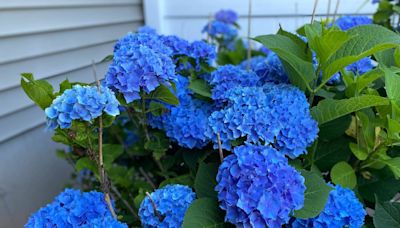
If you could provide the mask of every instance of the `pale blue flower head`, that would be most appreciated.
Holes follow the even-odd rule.
[[[262,228],[266,227],[275,228],[281,227],[288,222],[293,211],[302,208],[304,204],[304,193],[306,188],[304,184],[304,178],[292,167],[288,163],[287,158],[273,148],[268,146],[245,145],[234,148],[233,154],[226,157],[220,166],[217,176],[217,185],[215,189],[218,193],[218,198],[221,208],[226,211],[225,220],[239,227],[249,227]]]
[[[72,121],[76,120],[81,121],[91,121],[105,113],[112,116],[119,115],[119,103],[115,96],[114,92],[106,87],[100,87],[100,92],[96,86],[87,86],[75,85],[70,89],[66,90],[59,96],[54,99],[50,107],[46,108],[45,111],[47,118],[47,122],[48,128],[53,129],[59,127],[63,129],[71,127]]]
[[[345,31],[357,26],[372,24],[373,22],[374,21],[370,18],[366,16],[344,16],[339,18],[335,21],[335,25],[337,25],[340,29]]]
[[[142,223],[142,227],[147,228],[178,228],[182,227],[183,220],[185,215],[186,211],[194,200],[195,200],[196,196],[192,189],[186,186],[177,184],[175,185],[168,185],[162,188],[158,189],[154,192],[150,194],[151,199],[157,207],[157,213],[159,216],[156,215],[154,211],[154,206],[147,195],[140,205],[139,212],[139,216]]]
[[[171,57],[173,54],[173,50],[164,44],[162,39],[158,35],[147,33],[129,33],[128,35],[118,41],[114,49],[114,57],[106,75],[105,80],[106,85],[116,91],[122,93],[127,103],[129,103],[140,98],[140,92],[150,93],[156,89],[159,85],[163,84],[167,85],[172,81],[176,81],[175,65]]]
[[[218,40],[222,40],[224,44],[227,44],[238,36],[238,32],[236,28],[232,25],[224,22],[218,21],[212,21],[207,24],[206,24],[201,32],[206,33],[211,37]]]

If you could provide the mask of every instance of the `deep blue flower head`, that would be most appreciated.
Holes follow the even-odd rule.
[[[147,228],[157,227],[158,228],[181,228],[186,211],[194,200],[195,200],[196,196],[192,189],[186,186],[176,184],[178,185],[168,185],[150,194],[151,198],[156,206],[157,208],[158,214],[165,218],[162,221],[154,212],[154,208],[150,200],[147,195],[142,202],[139,209],[139,216],[142,223],[142,227]]]
[[[216,47],[203,41],[195,41],[190,44],[190,45],[188,53],[188,56],[193,58],[199,61],[202,60],[206,61],[206,62],[210,63],[215,60],[216,56],[217,56],[216,51]]]
[[[380,3],[380,0],[372,0],[372,2],[373,4]]]
[[[293,224],[293,228],[332,228],[341,227],[360,228],[364,223],[364,219],[366,215],[366,212],[363,208],[363,206],[357,198],[355,194],[352,190],[337,185],[331,192],[329,196],[328,200],[323,211],[315,218],[310,219],[306,220],[296,219]]]
[[[277,83],[275,84],[284,83],[289,83],[289,79],[278,56],[274,53],[270,53],[267,57],[257,56],[250,59],[250,69],[258,75],[260,79],[259,84],[262,85],[266,83]],[[244,60],[239,66],[243,69],[247,69],[248,60]]]
[[[254,86],[259,82],[259,77],[252,71],[248,72],[242,69],[238,66],[230,65],[219,66],[215,71],[214,70],[211,74],[210,84],[213,85],[211,98],[218,103],[226,101],[225,93],[229,90],[239,86]]]
[[[233,40],[237,37],[238,33],[237,29],[232,25],[224,22],[218,21],[212,21],[206,25],[203,29],[202,32],[207,34],[211,37],[215,39],[221,39],[226,44]]]
[[[229,10],[222,10],[218,11],[215,15],[215,20],[226,23],[231,24],[232,24],[236,23],[238,19],[238,15],[235,11],[231,10],[227,9]]]
[[[261,46],[259,49],[259,51],[263,52],[267,57],[272,51],[266,47],[265,46]]]
[[[281,227],[289,221],[291,213],[295,210],[302,208],[304,204],[304,193],[306,188],[304,184],[304,178],[293,167],[289,166],[286,158],[272,147],[264,146],[245,145],[234,148],[233,154],[225,158],[219,168],[217,176],[217,185],[215,189],[218,193],[218,198],[221,208],[226,211],[225,220],[236,225],[238,227],[249,227],[262,228],[267,227],[274,228]]]
[[[161,84],[167,84],[171,81],[176,80],[175,69],[175,65],[171,57],[173,53],[173,50],[164,44],[161,38],[157,35],[145,33],[130,33],[116,43],[114,50],[114,57],[112,62],[105,77],[105,81],[107,86],[123,94],[127,103],[129,103],[140,98],[139,92],[143,91],[149,93],[156,89]]]
[[[96,191],[82,193],[78,190],[70,189],[65,189],[62,193],[57,196],[53,202],[42,208],[30,217],[27,224],[25,226],[26,228],[47,227],[77,227],[85,226],[96,227],[90,224],[115,224],[111,227],[128,227],[124,224],[121,224],[114,220],[105,202],[103,193],[95,192]],[[119,223],[119,226],[115,225]]]
[[[143,26],[142,26],[138,28],[138,33],[145,33],[152,34],[156,35],[157,33],[155,29],[149,26],[145,26],[147,25]]]
[[[208,118],[213,110],[213,106],[207,102],[192,97],[193,92],[189,89],[188,90],[189,81],[186,77],[178,76],[178,82],[176,85],[177,90],[176,94],[180,102],[179,106],[168,106],[169,112],[165,113],[159,117],[149,115],[149,124],[154,128],[165,130],[167,136],[181,146],[187,148],[201,148],[208,144],[210,140],[205,136],[208,126]]]
[[[105,218],[99,218],[91,220],[89,224],[82,225],[81,228],[128,228],[127,224],[122,223],[116,220],[112,217],[107,217]]]
[[[50,107],[46,108],[45,111],[47,118],[47,122],[48,128],[53,130],[59,126],[61,129],[70,128],[73,120],[90,121],[100,116],[104,113],[113,116],[119,115],[119,103],[115,96],[114,92],[106,87],[100,87],[101,92],[99,92],[97,87],[93,86],[86,86],[76,85],[71,89],[67,89],[61,95],[54,99]]]
[[[372,61],[370,57],[366,57],[362,59],[361,59],[358,61],[347,66],[346,66],[345,70],[353,72],[356,76],[362,75],[367,72],[371,70],[374,67]]]
[[[165,45],[171,48],[173,52],[173,55],[189,55],[189,52],[190,44],[188,41],[174,35],[170,35],[166,36],[161,36],[161,39]]]
[[[273,84],[269,83],[261,87],[238,87],[227,92],[226,95],[228,102],[225,108],[213,112],[209,118],[209,123],[210,127],[206,133],[209,138],[214,140],[214,147],[217,148],[216,134],[219,132],[223,149],[231,150],[231,142],[242,138],[246,143],[261,144],[270,144],[282,153],[294,158],[306,152],[307,146],[311,145],[316,138],[319,129],[316,121],[311,117],[308,103],[304,93],[297,88],[288,84]]]
[[[373,22],[374,21],[370,18],[366,16],[343,16],[336,20],[335,23],[339,28],[345,31],[357,26],[364,25],[372,24]]]

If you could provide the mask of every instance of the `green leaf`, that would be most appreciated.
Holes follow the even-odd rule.
[[[348,163],[343,161],[336,164],[332,169],[330,174],[332,182],[337,185],[342,185],[340,186],[345,187],[353,189],[357,184],[357,178],[353,169]]]
[[[157,102],[153,101],[151,101],[149,105],[148,111],[152,113],[152,115],[156,116],[160,116],[164,113],[165,107],[162,103]]]
[[[60,82],[60,87],[59,94],[62,94],[65,90],[70,89],[72,88],[72,84],[70,83],[68,79],[64,80],[61,84]]]
[[[311,91],[310,83],[315,79],[315,72],[314,67],[309,57],[308,52],[299,45],[294,42],[288,37],[281,35],[265,35],[254,38],[279,56],[289,76],[291,83],[303,89],[307,88]]]
[[[84,169],[88,169],[89,170],[95,174],[97,178],[99,177],[98,173],[98,169],[96,163],[92,160],[87,157],[82,157],[84,158],[81,158],[76,162],[75,167],[76,171],[79,172]]]
[[[367,151],[358,144],[352,143],[350,143],[350,149],[355,156],[356,156],[358,160],[366,160],[366,159],[368,156],[368,151]]]
[[[145,149],[153,152],[153,156],[158,160],[162,158],[165,154],[165,153],[168,149],[169,145],[169,141],[164,135],[160,133],[161,134],[154,134],[152,140],[148,141],[144,144],[144,147]]]
[[[315,173],[310,171],[302,170],[301,172],[304,178],[305,178],[305,182],[306,190],[304,195],[305,199],[303,208],[294,212],[294,216],[297,218],[306,219],[316,217],[323,210],[328,199],[328,197],[332,188],[326,184],[322,177]]]
[[[320,130],[318,136],[320,141],[328,141],[339,137],[343,135],[344,135],[345,131],[349,128],[351,121],[352,120],[350,115],[345,115],[329,122],[325,123],[320,126],[319,127]]]
[[[193,227],[200,228],[220,228],[224,227],[224,217],[222,212],[219,207],[217,200],[209,198],[201,198],[194,201],[186,211],[183,223],[182,228],[195,228]]]
[[[105,58],[100,61],[100,63],[108,62],[113,60],[114,56],[115,55],[111,54],[105,57]]]
[[[53,91],[53,87],[47,82],[43,80],[36,80],[34,79],[32,74],[30,73],[22,73],[21,76],[22,76],[21,81],[21,86],[29,98],[37,104],[40,108],[44,109],[50,106],[54,98]]]
[[[179,101],[178,99],[172,92],[169,88],[164,85],[161,85],[158,87],[150,94],[150,98],[164,102],[168,104],[175,105],[179,105]]]
[[[371,202],[375,202],[375,195],[381,200],[391,200],[400,190],[400,180],[396,180],[393,176],[392,171],[387,167],[380,170],[368,170],[368,179],[364,178],[361,174],[358,180],[358,190],[361,196],[365,199]]]
[[[398,179],[400,178],[400,157],[395,157],[397,158],[393,158],[389,160],[384,161],[386,165],[390,168],[397,180]]]
[[[217,194],[215,190],[214,189],[217,183],[216,181],[216,177],[218,170],[219,165],[216,163],[200,163],[196,176],[194,184],[194,187],[198,198],[208,197],[209,198],[217,199]]]
[[[346,95],[350,97],[354,96],[354,94],[360,94],[361,92],[375,81],[383,76],[383,74],[382,70],[378,69],[373,69],[364,74],[360,76],[358,76],[356,81],[352,81],[348,86],[348,88],[346,88]]]
[[[320,140],[318,143],[314,158],[314,162],[322,172],[330,171],[333,166],[337,163],[341,161],[346,161],[351,157],[351,152],[349,148],[349,144],[350,140],[346,137],[340,137],[326,141]]]
[[[319,102],[318,105],[312,108],[311,111],[312,116],[317,120],[320,125],[340,117],[365,108],[376,106],[389,105],[389,100],[383,97],[371,95],[361,95],[363,96],[349,98],[349,99],[336,100],[332,99],[326,99]]]
[[[347,33],[351,38],[340,47],[338,51],[333,54],[323,66],[322,73],[323,71],[322,83],[320,84],[325,84],[330,78],[333,75],[348,65],[373,54],[387,49],[393,48],[400,45],[400,36],[397,34],[381,26],[377,25],[364,25],[362,26],[357,26],[347,31]]]
[[[195,93],[204,97],[211,98],[211,89],[207,82],[205,80],[201,79],[195,79],[190,82],[189,89],[190,89]]]
[[[187,174],[176,177],[167,179],[164,181],[160,183],[159,188],[161,188],[169,184],[179,184],[188,186],[192,186],[193,185],[193,181],[192,177],[188,174]]]
[[[397,102],[400,103],[400,76],[398,75],[388,68],[383,68],[383,71],[385,75],[385,87],[388,98]]]
[[[400,203],[396,202],[380,202],[376,199],[375,209],[375,213],[373,217],[373,222],[376,228],[391,228],[400,227]]]
[[[103,144],[103,157],[104,163],[108,163],[109,164],[113,163],[123,152],[124,150],[122,145],[120,144]]]

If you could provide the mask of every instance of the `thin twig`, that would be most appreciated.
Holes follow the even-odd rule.
[[[315,18],[316,11],[318,4],[319,0],[315,0],[312,14],[311,23],[313,23]]]
[[[157,211],[157,207],[155,203],[151,197],[151,196],[148,192],[144,193],[146,194],[150,201],[153,207],[154,213],[158,218],[159,216],[160,221],[163,221],[164,219],[162,215],[158,213],[160,212]]]
[[[156,189],[156,186],[152,181],[148,174],[144,171],[142,167],[139,167],[139,172],[144,176],[147,181],[152,187],[154,189]]]
[[[211,28],[211,24],[213,17],[212,13],[210,13],[209,16],[208,20],[208,24],[207,39],[208,43],[211,43],[211,38],[210,34]]]
[[[339,7],[340,3],[340,0],[337,0],[334,13],[332,24],[334,24],[335,23],[338,12]]]
[[[326,21],[328,23],[329,23],[329,19],[331,7],[331,0],[328,0],[327,14]]]
[[[117,216],[113,208],[111,201],[109,188],[108,183],[106,176],[104,165],[103,156],[103,146],[102,148],[103,142],[103,121],[101,116],[99,116],[98,120],[99,120],[98,138],[99,137],[98,143],[99,159],[98,157],[99,163],[99,168],[101,185],[104,192],[104,197],[110,211],[112,215],[117,220]],[[100,82],[97,77],[97,75],[94,60],[92,63],[92,68],[94,77],[96,81],[97,86],[99,93],[101,93]]]
[[[221,162],[223,162],[224,157],[223,153],[222,146],[220,138],[220,134],[218,132],[217,134],[217,138],[218,144],[219,154]]]
[[[251,27],[252,9],[252,0],[249,0],[248,11],[248,26],[247,37],[248,41],[247,58],[247,68],[246,66],[247,71],[250,71],[250,67],[251,51],[251,38],[250,40],[251,32]]]
[[[128,202],[123,198],[121,194],[118,190],[114,185],[111,185],[111,188],[112,190],[115,194],[127,208],[136,219],[139,219],[138,215],[136,213],[132,207],[130,206],[129,202]]]

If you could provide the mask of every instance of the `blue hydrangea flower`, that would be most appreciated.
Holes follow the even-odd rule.
[[[162,36],[161,39],[165,45],[171,48],[173,52],[173,55],[189,55],[189,50],[190,44],[188,41],[178,37],[174,35],[170,35],[168,36]]]
[[[179,106],[168,106],[169,112],[165,113],[159,117],[149,115],[149,124],[154,128],[165,130],[166,135],[181,146],[187,148],[201,148],[208,144],[210,140],[205,136],[208,126],[208,119],[213,109],[212,105],[204,101],[192,97],[193,92],[188,89],[189,80],[183,76],[179,76],[176,86],[177,90],[176,94],[180,102]]]
[[[261,46],[259,49],[259,51],[263,53],[267,56],[273,51],[270,50],[266,47],[265,46]]]
[[[312,218],[307,220],[297,219],[293,222],[292,227],[295,228],[332,228],[341,227],[360,228],[364,223],[364,219],[366,215],[366,212],[363,208],[363,206],[357,198],[354,192],[348,188],[344,188],[339,185],[337,185],[331,192],[328,199],[324,209],[316,218]]]
[[[217,185],[215,189],[218,193],[218,198],[221,208],[226,211],[225,220],[236,225],[238,227],[249,227],[262,228],[266,227],[275,228],[281,227],[288,222],[293,211],[302,208],[304,204],[304,193],[306,188],[304,184],[304,178],[293,167],[289,166],[286,158],[272,147],[266,146],[243,145],[235,148],[232,155],[225,158],[219,168],[217,176]]]
[[[275,84],[284,83],[289,83],[289,79],[279,58],[275,53],[270,53],[267,57],[259,56],[254,57],[250,59],[250,69],[258,75],[260,79],[259,84],[262,85],[266,83],[277,83]],[[247,69],[248,60],[244,60],[239,66],[243,69]]]
[[[366,57],[358,61],[347,66],[346,66],[345,70],[353,72],[356,76],[362,75],[367,72],[371,70],[374,67],[372,61],[370,57]]]
[[[114,227],[127,227],[124,223],[117,226],[118,222],[114,220],[104,199],[103,193],[93,191],[89,192],[81,193],[80,190],[66,189],[62,193],[57,196],[53,202],[42,208],[31,216],[25,226],[26,228],[47,227],[76,227],[87,226],[94,227],[90,224],[114,224]]]
[[[218,103],[220,103],[226,100],[225,93],[229,90],[239,86],[254,86],[259,82],[259,78],[254,72],[250,71],[242,70],[240,67],[228,64],[228,65],[221,66],[211,73],[211,78],[209,82],[213,87],[211,91],[212,93],[211,98]]]
[[[235,11],[231,10],[227,9],[229,10],[221,10],[216,13],[214,17],[215,19],[215,20],[226,23],[230,24],[234,24],[236,23],[238,19],[238,15]]]
[[[317,136],[319,130],[317,122],[311,117],[308,103],[304,93],[297,88],[288,84],[273,84],[269,83],[261,87],[238,87],[227,92],[226,95],[228,102],[225,108],[213,112],[209,118],[209,123],[210,127],[206,133],[209,138],[214,140],[214,148],[217,148],[216,134],[219,132],[223,149],[231,150],[231,142],[237,140],[243,140],[247,143],[258,144],[270,144],[282,153],[293,158],[297,157],[301,154],[306,153],[306,148],[313,143]]]
[[[119,222],[120,221],[116,220],[112,217],[107,217],[105,218],[97,218],[90,221],[90,224],[86,224],[81,226],[81,228],[128,228],[127,224]]]
[[[147,228],[155,227],[160,228],[181,228],[186,211],[194,200],[195,200],[196,196],[192,189],[186,186],[177,184],[175,185],[168,185],[150,194],[152,200],[156,206],[158,214],[163,218],[158,217],[154,212],[154,207],[147,195],[142,202],[139,209],[139,216],[142,223],[142,227]]]
[[[357,26],[364,25],[372,24],[373,22],[374,21],[370,18],[366,16],[345,16],[338,18],[335,22],[335,23],[341,30],[345,31]]]
[[[127,103],[129,103],[140,98],[140,92],[150,93],[156,89],[161,84],[167,84],[171,81],[176,81],[175,65],[171,57],[173,53],[172,49],[165,45],[158,35],[146,33],[130,33],[116,43],[114,50],[114,57],[112,62],[105,77],[105,82],[107,86],[123,94],[124,97]]]
[[[118,110],[119,103],[116,98],[114,92],[105,87],[100,87],[100,93],[97,87],[93,86],[88,86],[74,85],[72,89],[67,89],[61,95],[54,99],[50,107],[46,108],[45,111],[47,118],[47,122],[48,128],[53,130],[59,126],[61,129],[70,128],[73,120],[87,121],[91,121],[105,113],[112,116],[119,115],[119,108]]]
[[[224,22],[218,21],[212,21],[206,25],[203,29],[202,32],[207,34],[214,39],[221,40],[226,44],[233,40],[237,37],[238,33],[237,29],[232,25]]]
[[[149,26],[145,26],[147,25],[143,26],[142,26],[138,28],[138,33],[146,33],[156,35],[157,33],[155,29]]]
[[[188,52],[188,56],[192,58],[196,59],[198,65],[200,60],[204,60],[204,61],[209,63],[210,64],[215,60],[217,55],[216,52],[216,47],[203,41],[195,41],[190,44],[190,46]]]

